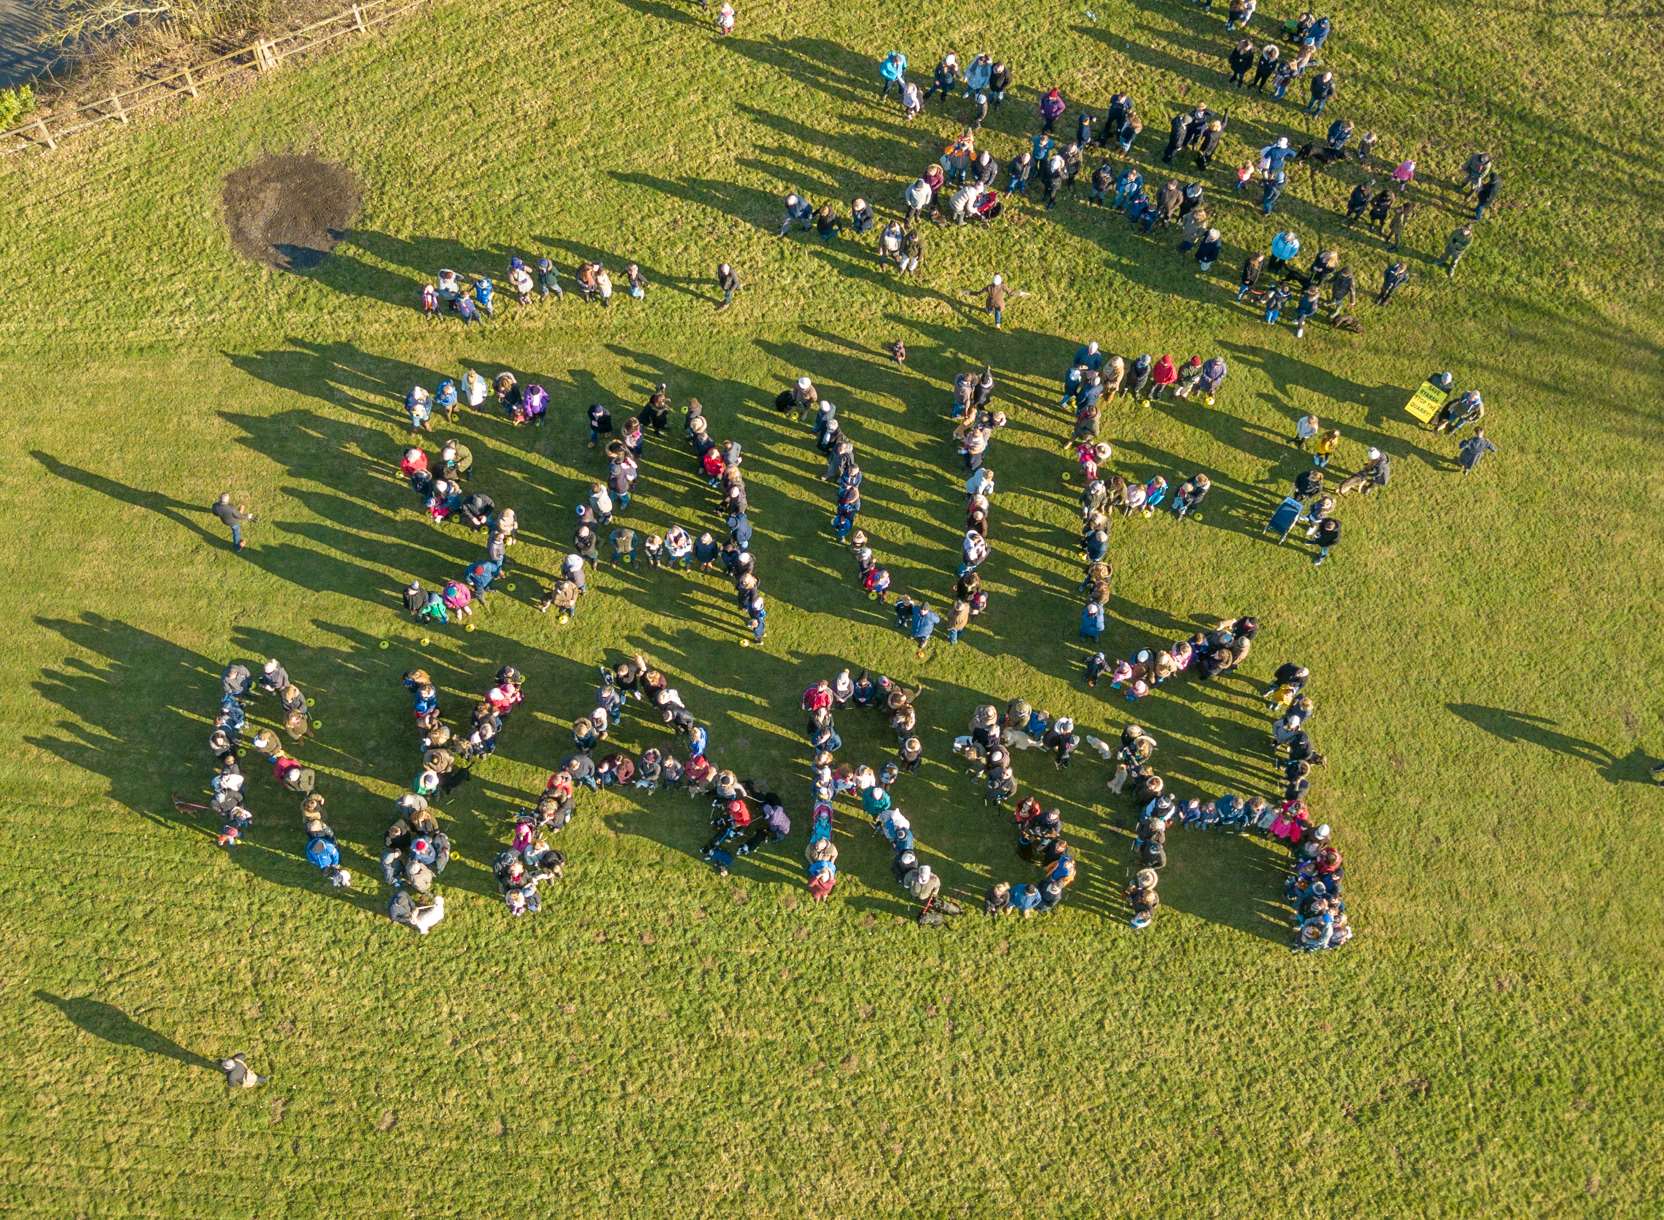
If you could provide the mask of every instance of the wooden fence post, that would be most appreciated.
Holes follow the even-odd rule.
[[[264,39],[258,39],[253,47],[257,71],[265,72],[273,69],[276,65],[270,43]]]
[[[193,98],[199,97],[198,89],[191,70],[188,65],[184,70],[184,76],[186,84],[186,89]]]
[[[113,92],[110,99],[114,108],[116,116],[119,120],[125,124],[129,121],[127,114],[118,94]]]
[[[363,12],[359,5],[356,3],[352,5],[352,13],[355,24],[355,28],[362,32],[367,32],[368,28],[365,22]]]
[[[39,128],[41,135],[49,150],[55,150],[56,143],[47,127],[43,116],[37,116],[36,125]]]

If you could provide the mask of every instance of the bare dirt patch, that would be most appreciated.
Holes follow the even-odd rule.
[[[225,219],[234,248],[243,256],[281,270],[304,271],[315,267],[326,258],[361,205],[361,188],[355,176],[346,168],[306,153],[267,156],[226,176],[222,193]]]

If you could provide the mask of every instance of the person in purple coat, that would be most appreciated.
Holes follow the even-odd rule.
[[[1058,88],[1054,87],[1041,97],[1039,107],[1043,130],[1047,132],[1052,132],[1057,121],[1063,114],[1066,108],[1065,103]]]
[[[784,809],[782,799],[775,793],[753,779],[742,780],[742,785],[761,805],[761,817],[754,821],[752,834],[737,850],[736,855],[748,855],[766,844],[784,840],[790,834],[791,826],[790,820]]]

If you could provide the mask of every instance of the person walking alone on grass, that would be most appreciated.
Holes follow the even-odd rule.
[[[1498,447],[1485,436],[1483,429],[1476,429],[1474,435],[1463,441],[1458,450],[1457,462],[1461,467],[1464,476],[1471,473],[1487,453],[1498,452]]]
[[[1385,306],[1398,289],[1407,281],[1409,274],[1407,264],[1402,260],[1397,260],[1384,270],[1382,285],[1375,302],[1378,307]]]
[[[716,270],[716,284],[723,294],[722,300],[717,306],[718,311],[724,310],[733,304],[734,295],[740,288],[740,283],[730,264],[720,263]]]
[[[233,505],[231,492],[223,492],[217,499],[211,510],[230,530],[234,550],[240,552],[245,546],[241,529],[244,522],[252,522],[256,519],[254,515],[246,512],[244,507]]]
[[[1007,299],[1008,291],[1001,274],[995,274],[989,284],[982,290],[984,297],[984,308],[992,316],[994,328],[999,329],[1003,327],[1003,312]]]
[[[1447,271],[1447,278],[1453,278],[1456,267],[1473,241],[1473,223],[1465,223],[1452,232],[1447,241],[1440,263]]]

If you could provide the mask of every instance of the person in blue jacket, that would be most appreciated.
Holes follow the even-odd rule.
[[[881,63],[879,69],[881,80],[880,98],[887,96],[892,86],[900,96],[908,62],[906,56],[901,52],[893,50],[886,54]]]
[[[1095,645],[1105,627],[1105,619],[1102,607],[1096,601],[1086,604],[1081,614],[1079,635],[1081,639]]]
[[[921,652],[928,646],[935,627],[940,623],[940,615],[929,607],[927,603],[921,602],[914,609],[911,630],[912,637]]]
[[[1010,911],[1022,916],[1031,916],[1041,906],[1042,896],[1038,887],[1026,883],[1013,888],[1010,893]]]
[[[1103,368],[1104,359],[1097,341],[1090,341],[1077,348],[1073,360],[1074,365],[1095,371],[1099,371]]]

